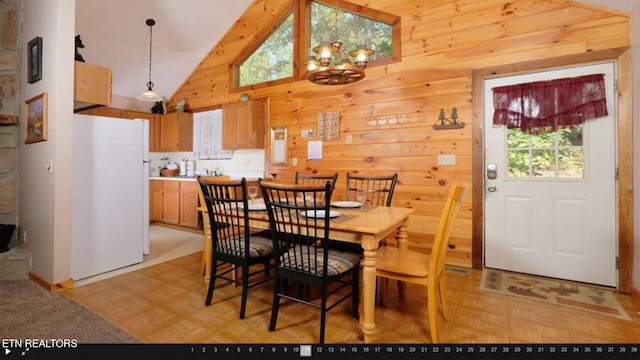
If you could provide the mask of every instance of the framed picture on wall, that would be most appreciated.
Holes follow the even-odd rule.
[[[47,116],[48,106],[47,104],[48,100],[47,93],[45,92],[26,101],[25,112],[26,123],[25,128],[25,144],[33,143],[47,140]]]
[[[270,141],[271,139],[271,152],[270,161],[271,165],[278,166],[287,166],[288,149],[287,139],[288,141],[288,128],[283,126],[276,127],[272,127]]]
[[[34,83],[42,79],[42,37],[34,37],[28,44],[28,83]]]

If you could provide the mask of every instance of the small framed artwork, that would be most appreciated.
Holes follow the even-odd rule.
[[[287,148],[288,128],[283,126],[284,127],[272,127],[270,141],[271,139],[271,165],[287,166]]]
[[[34,83],[42,79],[42,37],[36,37],[28,42],[28,83]]]
[[[48,100],[47,93],[45,92],[26,101],[25,112],[26,125],[25,128],[25,144],[33,143],[47,140],[47,122]]]

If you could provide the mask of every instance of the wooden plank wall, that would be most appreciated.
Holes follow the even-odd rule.
[[[428,249],[449,186],[457,183],[472,184],[472,70],[581,54],[629,46],[629,20],[625,15],[567,1],[531,0],[502,1],[490,0],[461,2],[452,0],[352,0],[356,4],[390,13],[401,18],[402,58],[400,62],[367,68],[365,80],[347,86],[319,86],[304,80],[259,88],[247,92],[251,98],[269,98],[269,118],[267,126],[289,126],[289,159],[296,157],[299,165],[284,167],[267,166],[267,174],[275,173],[280,178],[293,178],[295,171],[310,173],[340,173],[334,198],[343,198],[347,172],[381,175],[397,172],[400,176],[392,205],[416,208],[409,225],[410,241],[418,247]],[[289,0],[255,0],[245,13],[203,60],[172,97],[169,104],[185,98],[189,112],[210,109],[239,99],[241,92],[230,90],[229,71],[231,63],[278,19],[290,5]],[[317,128],[318,112],[340,111],[340,140],[323,143],[323,161],[306,161],[307,142],[317,138],[301,138],[301,130]],[[454,227],[449,264],[471,268],[472,200],[474,193],[466,198]],[[432,128],[442,107],[449,117],[452,107],[457,108],[460,121],[467,125],[462,129],[437,131]],[[424,121],[403,124],[368,126],[368,119],[398,116],[420,118]],[[455,154],[455,166],[438,166],[437,154]],[[353,144],[345,144],[345,135],[352,135]]]

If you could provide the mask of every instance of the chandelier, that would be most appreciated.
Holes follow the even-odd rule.
[[[163,101],[162,97],[155,92],[153,90],[154,85],[151,79],[152,51],[152,35],[153,27],[155,24],[155,20],[150,18],[145,21],[146,25],[149,26],[150,37],[149,54],[149,80],[147,84],[147,90],[140,94],[137,98],[138,100],[152,102]]]
[[[307,76],[308,80],[314,83],[322,85],[340,85],[352,83],[363,79],[365,76],[364,70],[368,62],[369,56],[375,53],[375,51],[366,47],[361,39],[361,44],[357,46],[355,50],[349,52],[349,56],[356,60],[353,62],[344,54],[344,50],[340,41],[330,42],[326,37],[319,45],[312,49],[315,54],[319,55],[319,60],[313,55],[309,56],[306,63],[307,67]],[[332,61],[335,56],[336,60],[332,66]]]

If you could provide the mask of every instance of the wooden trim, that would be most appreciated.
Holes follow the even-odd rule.
[[[484,263],[483,253],[484,229],[484,147],[483,120],[484,116],[483,87],[484,80],[498,75],[517,74],[536,71],[541,71],[573,65],[585,65],[591,62],[618,60],[618,76],[623,73],[630,75],[630,57],[628,48],[620,48],[541,60],[474,70],[472,74],[472,112],[473,116],[472,141],[473,214],[472,237],[472,267],[478,269],[482,268]],[[619,84],[620,88],[626,86],[626,91],[619,90],[617,94],[619,112],[617,116],[617,122],[619,178],[618,185],[618,225],[619,229],[618,240],[619,257],[618,286],[619,291],[627,293],[631,290],[632,281],[633,247],[633,234],[632,183],[633,171],[631,157],[632,144],[631,87],[630,81],[622,78],[618,81],[629,81],[627,85]]]
[[[618,207],[618,290],[625,293],[629,293],[632,287],[633,249],[633,173],[633,135],[632,74],[631,50],[629,49],[618,58],[616,70],[617,86],[616,93],[618,101],[617,108],[617,157],[618,179],[617,185],[618,197],[617,203]]]
[[[630,293],[633,299],[634,299],[638,302],[640,302],[640,290],[632,286],[631,289]]]
[[[630,14],[627,12],[599,6],[587,4],[581,2],[568,0],[549,0],[552,2],[575,7],[596,11],[605,13],[617,16],[630,17]]]
[[[32,272],[30,272],[29,275],[30,280],[34,282],[46,290],[50,292],[56,292],[71,288],[72,288],[75,282],[71,279],[66,280],[56,284],[51,284]]]

